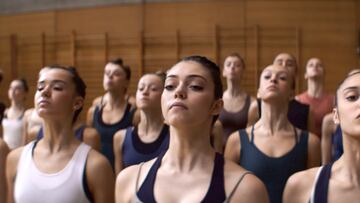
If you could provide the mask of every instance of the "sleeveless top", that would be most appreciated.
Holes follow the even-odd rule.
[[[343,153],[343,146],[342,137],[342,133],[340,125],[338,125],[335,132],[334,131],[332,142],[332,146],[333,150],[332,159],[333,162],[340,158]]]
[[[33,149],[36,142],[32,141],[24,147],[24,148],[18,163],[16,178],[15,177],[14,194],[15,202],[38,203],[44,202],[45,203],[49,202],[54,203],[88,203],[89,201],[85,193],[85,189],[83,186],[83,178],[85,171],[87,157],[90,150],[89,146],[83,143],[80,144],[69,161],[64,168],[57,172],[53,173],[44,173],[39,170],[33,160]]]
[[[334,98],[334,96],[326,94],[322,94],[321,98],[317,98],[310,96],[306,91],[297,96],[297,100],[302,103],[310,106],[310,110],[312,115],[315,129],[314,128],[314,133],[320,138],[321,138],[321,134],[323,117],[327,114],[331,112],[333,108]]]
[[[240,129],[246,128],[246,127],[248,120],[248,113],[251,99],[249,95],[247,95],[245,101],[245,103],[243,107],[240,111],[236,112],[231,112],[227,111],[223,108],[220,113],[219,115],[219,119],[223,126],[223,130],[224,134],[223,139],[224,137],[223,143],[225,144],[230,134]]]
[[[123,117],[117,122],[116,122],[112,124],[107,124],[103,122],[102,117],[103,106],[99,107],[100,106],[96,106],[93,117],[93,126],[98,132],[100,136],[101,153],[108,159],[111,164],[111,165],[114,170],[114,162],[113,141],[113,137],[115,133],[119,130],[124,129],[132,125],[133,116],[135,111],[135,109],[131,110],[131,105],[127,102],[125,109]]]
[[[81,125],[80,127],[75,130],[75,134],[76,138],[78,138],[79,141],[83,141],[84,131],[86,127],[86,125]],[[37,140],[38,140],[42,139],[44,135],[43,132],[43,128],[41,127],[37,135]]]
[[[146,143],[142,142],[137,133],[137,128],[129,127],[126,130],[125,138],[123,143],[122,150],[122,159],[124,168],[133,165],[148,161],[155,158],[162,152],[168,149],[170,137],[169,132],[169,125],[164,125],[157,139],[151,143]]]
[[[259,178],[263,181],[267,189],[271,203],[277,203],[282,202],[282,197],[283,191],[285,187],[286,182],[289,177],[296,172],[306,169],[307,165],[308,143],[308,132],[302,131],[299,139],[295,129],[294,128],[295,134],[294,138],[296,142],[295,146],[288,152],[280,157],[270,157],[262,152],[254,143],[254,125],[251,131],[251,140],[249,140],[248,133],[244,130],[240,130],[240,135],[241,147],[239,164],[246,169],[252,172]]]
[[[210,185],[206,194],[201,203],[215,203],[230,202],[230,201],[238,186],[246,174],[249,174],[249,171],[242,174],[228,197],[226,197],[224,182],[224,158],[220,153],[216,153],[214,162],[214,166],[212,175]],[[156,203],[154,195],[154,186],[157,172],[161,164],[162,159],[165,153],[166,152],[162,152],[156,160],[150,169],[144,181],[137,192],[131,203]],[[140,166],[136,183],[136,191],[138,187],[138,181],[141,169],[143,162]]]
[[[314,184],[312,189],[311,196],[309,202],[310,203],[327,203],[328,201],[328,193],[329,181],[331,177],[331,172],[332,164],[327,164],[327,165],[320,167],[320,168],[317,173]]]
[[[14,149],[20,146],[23,138],[24,130],[24,126],[23,119],[24,111],[18,118],[14,119],[8,119],[6,113],[2,121],[3,133],[3,138],[5,142],[6,142],[10,149]]]
[[[298,128],[302,130],[308,130],[308,120],[310,108],[310,106],[306,104],[303,104],[294,99],[293,99],[289,101],[287,117],[291,124]],[[259,119],[261,116],[261,100],[257,98],[259,114]]]

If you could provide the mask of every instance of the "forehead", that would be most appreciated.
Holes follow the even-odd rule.
[[[39,77],[39,82],[47,80],[53,81],[54,80],[58,80],[67,82],[71,81],[71,74],[65,70],[60,69],[56,68],[52,69],[48,69],[48,70],[41,73]]]
[[[262,74],[270,72],[273,73],[289,73],[289,70],[286,68],[282,66],[278,65],[271,65],[269,66],[268,66],[264,69],[262,73],[264,73]]]
[[[308,60],[308,64],[313,63],[321,63],[321,60],[317,58],[312,58]]]
[[[197,75],[202,77],[209,81],[211,78],[210,72],[205,67],[198,63],[193,61],[183,61],[178,63],[170,69],[167,73],[167,78],[170,76],[175,76],[181,78],[185,78],[192,75]]]
[[[275,61],[283,60],[284,61],[294,61],[294,58],[289,54],[283,53],[278,55],[277,55],[274,60]]]
[[[22,86],[22,82],[19,80],[13,80],[10,85],[11,86]]]
[[[236,56],[230,56],[226,57],[225,61],[228,62],[229,61],[234,62],[232,61],[240,62],[240,59]]]
[[[346,79],[345,80],[341,85],[339,88],[340,92],[341,91],[350,87],[354,87],[360,89],[360,73],[357,73],[357,74],[350,76]]]
[[[107,65],[106,63],[105,70],[117,70],[124,71],[122,67],[119,65],[111,63],[108,63]]]
[[[161,79],[157,76],[153,74],[147,74],[142,77],[141,78],[139,81],[139,83],[161,83]]]

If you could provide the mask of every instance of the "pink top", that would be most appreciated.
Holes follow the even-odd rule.
[[[332,111],[334,104],[334,97],[333,95],[325,94],[325,93],[320,97],[322,98],[315,98],[308,95],[307,90],[299,95],[297,95],[296,100],[297,100],[302,103],[307,104],[310,106],[310,110],[314,124],[315,129],[313,133],[314,133],[321,138],[322,121],[324,116]]]

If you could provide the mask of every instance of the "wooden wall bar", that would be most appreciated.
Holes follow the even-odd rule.
[[[0,98],[6,101],[8,85],[12,77],[24,77],[29,80],[31,92],[28,101],[28,107],[32,106],[32,98],[35,88],[37,73],[44,65],[53,64],[76,65],[88,85],[86,108],[95,96],[102,94],[103,67],[108,60],[120,57],[132,68],[132,77],[129,92],[134,94],[139,77],[144,73],[159,70],[165,70],[182,57],[193,54],[208,56],[221,66],[226,55],[236,51],[245,58],[246,69],[242,84],[245,89],[252,94],[256,95],[258,77],[263,67],[271,63],[275,55],[281,52],[289,52],[297,57],[300,68],[297,79],[298,83],[297,92],[303,91],[307,87],[303,79],[304,67],[307,59],[314,56],[321,57],[326,67],[326,90],[334,91],[337,84],[349,69],[358,66],[360,62],[356,49],[359,45],[359,17],[360,7],[359,0],[242,0],[216,0],[187,2],[127,4],[117,6],[56,11],[0,16],[0,67],[5,73],[5,79],[0,88]]]

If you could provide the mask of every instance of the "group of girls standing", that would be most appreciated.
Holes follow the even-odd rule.
[[[227,88],[224,94],[220,76],[220,68],[207,58],[200,56],[185,57],[164,73],[149,73],[142,76],[139,81],[135,100],[127,92],[131,76],[131,70],[119,59],[107,63],[104,72],[104,95],[95,99],[87,115],[87,127],[93,136],[78,137],[76,132],[77,118],[84,104],[86,86],[74,67],[48,66],[40,72],[34,101],[36,114],[41,122],[41,136],[36,139],[23,139],[25,146],[14,149],[6,158],[6,185],[1,177],[5,177],[4,168],[0,166],[0,190],[7,191],[7,202],[115,202],[189,202],[282,202],[282,197],[285,202],[307,202],[310,198],[310,189],[317,170],[321,176],[315,180],[327,182],[338,196],[328,196],[327,187],[316,193],[335,201],[349,184],[356,185],[357,165],[357,156],[350,154],[358,151],[356,138],[360,109],[357,93],[360,88],[356,74],[348,76],[337,90],[337,109],[334,120],[339,123],[347,140],[344,144],[344,157],[330,166],[299,173],[288,179],[294,173],[320,165],[320,138],[313,133],[319,126],[313,124],[314,109],[312,100],[308,105],[300,103],[304,95],[313,100],[325,98],[322,86],[324,68],[318,59],[309,62],[313,68],[306,71],[305,78],[309,80],[309,90],[294,100],[295,80],[297,69],[295,58],[289,54],[283,53],[275,57],[273,64],[265,67],[260,76],[257,100],[252,97],[240,88],[241,77],[245,70],[245,61],[239,54],[232,54],[225,59],[223,75],[226,79]],[[220,128],[225,149],[224,156],[214,149],[213,128]],[[0,138],[0,163],[4,163],[8,149]],[[347,184],[328,181],[332,170],[338,178],[352,180]],[[9,108],[11,119],[24,110],[14,101],[14,109]],[[344,192],[346,198],[353,198],[357,189]],[[14,88],[22,85],[15,81]],[[352,107],[343,107],[350,102]],[[346,161],[355,161],[351,165]],[[89,143],[91,147],[81,142]]]

